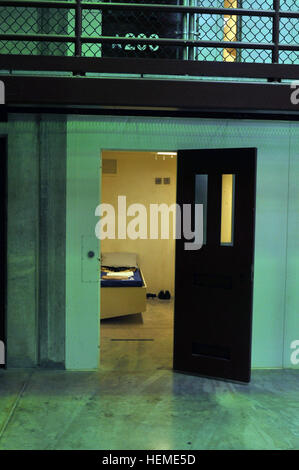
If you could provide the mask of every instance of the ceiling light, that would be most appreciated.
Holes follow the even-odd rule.
[[[176,156],[177,154],[177,152],[157,152],[157,155],[168,156]]]

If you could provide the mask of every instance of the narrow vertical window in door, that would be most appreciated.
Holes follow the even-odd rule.
[[[227,13],[224,17],[224,31],[223,29],[224,41],[232,43],[237,41],[237,34],[238,30],[237,25],[237,15],[227,15]],[[223,60],[227,62],[235,62],[237,59],[237,50],[231,47],[223,49]],[[224,8],[229,8],[234,9],[238,8],[238,0],[224,0]]]
[[[234,202],[235,196],[235,175],[231,174],[222,174],[222,187],[221,210],[221,245],[233,246],[234,224]]]
[[[195,178],[195,203],[198,204],[202,204],[203,206],[203,243],[205,246],[207,239],[207,212],[208,190],[208,175],[196,175]]]

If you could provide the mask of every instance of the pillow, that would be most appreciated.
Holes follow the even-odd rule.
[[[107,253],[102,253],[101,258],[101,262],[103,266],[118,267],[138,267],[137,260],[137,254],[133,253],[109,253],[105,252]]]

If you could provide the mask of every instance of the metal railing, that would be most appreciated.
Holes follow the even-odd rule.
[[[299,64],[299,2],[295,0],[255,0],[249,1],[175,0],[153,1],[147,0],[136,3],[132,1],[90,1],[0,0],[0,69],[2,57],[10,55],[26,55],[102,58],[171,59],[190,61],[206,61],[273,64]]]

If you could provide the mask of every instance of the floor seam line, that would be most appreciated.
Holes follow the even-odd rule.
[[[24,383],[15,400],[12,406],[4,423],[0,431],[0,442],[10,422],[23,395],[28,385],[33,374],[33,372],[32,372]]]

